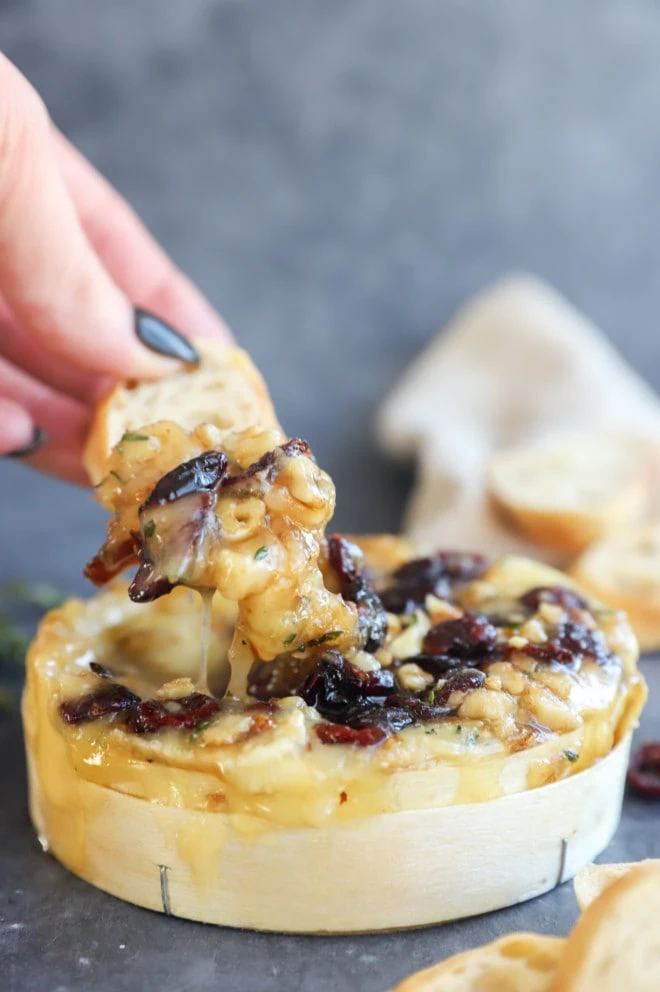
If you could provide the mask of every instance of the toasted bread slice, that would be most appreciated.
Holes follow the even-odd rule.
[[[607,536],[592,545],[574,562],[569,571],[584,588],[605,604],[626,611],[643,652],[660,649],[660,518]]]
[[[648,859],[640,862],[604,864],[590,864],[577,873],[574,880],[574,890],[578,904],[583,911],[612,884],[640,865],[653,864],[660,864],[660,860]]]
[[[84,463],[94,485],[103,478],[110,453],[124,433],[158,421],[173,420],[188,430],[207,422],[229,432],[257,425],[266,429],[279,427],[267,388],[260,374],[245,351],[228,344],[206,340],[198,340],[194,343],[201,357],[199,366],[183,366],[178,372],[155,382],[118,383],[97,407],[84,452]]]
[[[606,533],[639,520],[647,505],[654,445],[643,436],[590,432],[558,436],[528,445],[502,451],[493,457],[489,471],[489,488],[494,501],[520,532],[533,541],[566,554],[575,554]]]
[[[552,992],[655,992],[660,988],[660,927],[657,922],[660,912],[660,865],[656,863],[638,865],[609,886],[586,910],[567,940],[565,949],[560,961]]]
[[[565,943],[563,939],[522,932],[510,934],[482,947],[454,956],[441,963],[405,979],[393,992],[480,992],[488,990],[507,992],[549,992]]]

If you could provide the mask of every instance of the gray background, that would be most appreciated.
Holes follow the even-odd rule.
[[[397,527],[411,474],[386,462],[372,444],[371,423],[376,404],[406,364],[458,303],[489,280],[514,268],[530,270],[550,280],[597,321],[633,365],[660,387],[656,323],[660,305],[660,132],[656,115],[660,88],[660,8],[650,0],[491,0],[112,0],[0,0],[0,45],[40,89],[57,123],[126,194],[178,262],[200,283],[263,368],[287,428],[307,436],[339,487],[337,524],[359,530]],[[20,735],[17,719],[0,719],[0,781],[4,810],[0,829],[0,986],[13,992],[179,990],[382,990],[409,971],[516,926],[564,933],[576,914],[569,887],[523,908],[443,929],[381,937],[302,939],[233,933],[160,918],[92,891],[37,852],[26,822]],[[16,464],[0,465],[2,516],[0,577],[41,577],[81,591],[80,564],[96,546],[102,522],[87,493],[39,478]],[[657,854],[657,808],[631,799],[612,857]]]

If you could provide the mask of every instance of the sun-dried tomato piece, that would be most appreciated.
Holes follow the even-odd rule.
[[[380,593],[385,609],[392,613],[405,613],[417,606],[423,605],[427,595],[432,594],[441,599],[450,599],[452,584],[462,584],[478,578],[485,572],[488,566],[488,560],[484,555],[473,553],[441,550],[430,556],[416,559],[406,563],[396,570],[391,577],[391,585]]]
[[[380,598],[370,581],[358,566],[350,543],[340,535],[334,534],[328,538],[328,555],[330,563],[339,578],[341,595],[345,599],[356,604],[358,613],[358,623],[363,647],[370,652],[376,651],[384,642],[388,626],[386,613]]]
[[[634,789],[644,795],[654,797],[660,797],[660,742],[645,742],[635,753],[631,759],[628,774],[628,783]]]
[[[563,586],[540,586],[531,589],[521,596],[519,601],[524,607],[532,612],[537,612],[541,605],[545,603],[559,606],[567,610],[580,609],[587,609],[587,603],[576,591]]]
[[[454,658],[464,660],[475,660],[493,653],[497,639],[497,629],[484,614],[466,613],[461,617],[441,622],[429,630],[424,639],[422,647],[425,655]]]
[[[218,700],[201,693],[191,693],[190,695],[174,700],[165,702],[157,700],[143,700],[128,713],[128,725],[135,733],[154,733],[162,729],[193,729],[199,724],[208,720],[220,710],[221,706]]]
[[[140,697],[121,684],[113,683],[102,687],[97,691],[86,694],[76,699],[69,700],[61,703],[59,709],[61,715],[65,722],[71,724],[76,724],[93,721],[107,715],[127,710],[135,706],[140,702]]]

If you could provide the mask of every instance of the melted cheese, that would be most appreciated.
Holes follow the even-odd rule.
[[[133,735],[110,717],[88,725],[66,726],[57,711],[60,701],[83,694],[99,682],[89,671],[89,660],[109,664],[122,680],[138,689],[174,667],[175,658],[159,652],[163,628],[177,634],[176,673],[195,677],[199,646],[199,602],[189,591],[180,590],[153,604],[137,607],[129,603],[121,586],[85,603],[73,600],[44,620],[29,656],[24,718],[30,749],[54,809],[66,810],[75,799],[76,783],[82,780],[161,805],[249,817],[249,822],[295,826],[340,822],[381,813],[487,801],[530,789],[573,775],[606,754],[631,728],[643,703],[646,688],[636,671],[634,643],[621,616],[608,613],[601,624],[611,644],[617,643],[623,662],[602,666],[586,661],[578,673],[542,669],[536,672],[524,655],[493,664],[492,686],[466,696],[456,718],[408,727],[375,749],[322,744],[315,732],[319,714],[296,697],[281,699],[267,719],[235,700],[199,734],[171,730],[151,735]],[[515,585],[518,567],[514,558],[507,567],[497,565],[483,585],[502,598]],[[225,605],[220,600],[214,611],[214,638],[210,674],[222,663],[221,643],[230,637]],[[183,838],[182,849],[194,843]]]

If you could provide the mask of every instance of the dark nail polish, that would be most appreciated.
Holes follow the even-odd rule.
[[[197,364],[200,360],[197,352],[188,340],[159,318],[149,312],[139,308],[135,308],[135,331],[137,336],[144,345],[155,352],[184,362]]]
[[[6,453],[5,457],[10,458],[21,458],[32,454],[42,447],[48,438],[47,432],[42,427],[34,427],[33,436],[31,442],[23,448]]]

